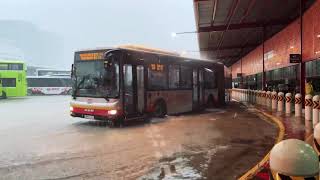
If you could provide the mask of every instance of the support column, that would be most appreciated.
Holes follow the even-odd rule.
[[[305,8],[304,0],[300,0],[300,52],[301,56],[300,69],[299,80],[300,78],[300,92],[302,96],[302,99],[304,99],[305,95],[305,63],[303,61],[303,16],[304,6]]]
[[[265,26],[263,26],[263,28],[262,32],[263,30],[262,34],[263,32],[262,39],[262,67],[263,65],[262,74],[262,90],[266,91],[266,81],[265,66],[265,58],[264,60],[265,56],[264,58],[265,46]]]

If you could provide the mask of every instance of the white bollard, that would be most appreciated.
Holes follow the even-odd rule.
[[[319,105],[320,96],[318,95],[317,95],[313,97],[313,116],[312,114],[313,120],[313,127],[317,126],[315,125],[318,124],[319,120],[319,113],[320,103]]]
[[[266,102],[268,108],[272,107],[271,106],[271,92],[269,91],[267,91],[267,95]]]
[[[298,93],[298,94],[295,95],[295,117],[301,117],[302,113],[302,95]]]
[[[258,94],[258,104],[261,105],[261,91],[259,89]]]
[[[246,89],[246,102],[249,102],[249,91],[250,90]]]
[[[272,93],[272,110],[276,110],[277,108],[277,94],[274,90]]]
[[[312,95],[309,94],[305,96],[305,120],[312,120],[312,108],[313,104],[312,99]]]
[[[284,102],[284,93],[280,92],[278,94],[278,110],[279,112],[283,112]]]
[[[262,105],[265,106],[266,106],[266,91],[262,91]]]
[[[292,95],[291,93],[287,93],[286,96],[286,100],[285,111],[287,115],[291,114],[291,109]]]
[[[260,93],[259,95],[259,90],[257,90],[256,93],[256,104],[259,105],[260,101],[260,96],[259,98]]]

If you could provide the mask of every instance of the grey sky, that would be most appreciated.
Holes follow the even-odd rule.
[[[57,60],[57,64],[53,64],[53,66],[60,67],[67,67],[72,63],[73,53],[74,50],[83,48],[104,47],[112,46],[122,44],[141,44],[171,50],[183,51],[184,50],[197,50],[198,46],[196,34],[190,34],[177,37],[173,39],[170,32],[190,31],[195,30],[195,23],[193,11],[193,0],[97,0],[0,0],[1,9],[0,14],[0,20],[21,20],[31,22],[39,28],[56,34],[63,40],[63,44],[64,51],[63,60]],[[43,65],[50,65],[50,63],[43,60]]]

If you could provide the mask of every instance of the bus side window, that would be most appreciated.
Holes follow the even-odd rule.
[[[169,65],[169,88],[174,89],[179,88],[180,74],[179,66],[177,65]]]

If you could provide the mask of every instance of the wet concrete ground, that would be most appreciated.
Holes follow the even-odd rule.
[[[235,179],[249,169],[265,155],[272,147],[277,131],[273,125],[263,120],[261,115],[256,115],[237,104],[229,104],[225,109],[209,109],[203,113],[173,116],[162,119],[153,119],[150,124],[135,122],[123,128],[108,128],[105,123],[69,117],[68,96],[44,96],[42,97],[33,97],[0,101],[0,179],[224,179]]]

